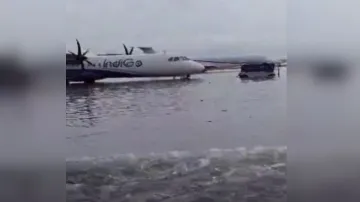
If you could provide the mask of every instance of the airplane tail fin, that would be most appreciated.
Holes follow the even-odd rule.
[[[143,51],[143,53],[148,54],[153,54],[158,53],[151,47],[138,47],[139,49]]]

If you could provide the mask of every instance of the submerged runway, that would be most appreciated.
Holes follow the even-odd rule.
[[[237,71],[197,75],[188,81],[165,79],[131,79],[109,80],[89,86],[75,84],[67,87],[66,113],[67,129],[67,201],[93,200],[98,201],[163,201],[167,202],[184,201],[218,201],[265,200],[286,201],[286,149],[285,145],[286,93],[286,69],[279,79],[260,81],[242,81],[237,78]]]
[[[160,80],[127,79],[114,83],[109,82],[96,84],[91,86],[75,84],[67,88],[67,137],[69,156],[83,156],[110,155],[116,153],[126,153],[147,154],[151,152],[164,152],[172,150],[178,150],[201,151],[215,147],[224,148],[231,148],[239,146],[246,146],[269,145],[273,146],[284,145],[286,109],[286,73],[274,80],[256,81],[242,81],[237,78],[237,72],[229,72],[218,74],[206,74],[194,76],[191,81],[174,80],[170,79]]]

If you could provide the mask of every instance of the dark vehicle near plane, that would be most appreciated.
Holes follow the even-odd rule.
[[[241,70],[239,74],[238,73],[239,78],[243,79],[252,78],[271,78],[275,76],[275,63],[271,62],[263,62],[261,63],[248,63],[241,66]]]

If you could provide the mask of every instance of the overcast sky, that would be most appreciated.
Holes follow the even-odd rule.
[[[133,0],[76,0],[78,1],[68,0],[67,5],[66,28],[67,26],[66,40],[69,49],[75,48],[75,38],[79,38],[84,46],[91,48],[93,52],[106,51],[123,51],[122,46],[123,42],[129,45],[140,46],[152,46],[158,50],[178,51],[192,54],[197,52],[206,53],[231,54],[240,54],[239,52],[270,50],[285,51],[286,39],[286,0],[274,0],[270,1],[258,0]]]
[[[360,46],[360,20],[359,22],[360,16],[358,9],[360,6],[360,1],[356,0],[300,0],[289,0],[287,4],[287,28],[288,48],[293,47],[293,44],[300,46],[310,46],[310,49],[321,49],[321,51],[346,51],[352,51],[356,50],[356,54],[360,54],[359,50]]]
[[[175,51],[191,55],[195,53],[229,55],[250,54],[282,55],[286,54],[288,46],[296,43],[305,46],[322,42],[322,47],[329,50],[334,44],[338,44],[356,49],[360,48],[360,16],[358,10],[360,6],[360,1],[356,0],[224,0],[70,0],[63,1],[32,0],[2,0],[0,4],[0,24],[2,28],[0,40],[1,47],[11,39],[22,39],[30,49],[38,50],[43,46],[47,46],[56,39],[60,48],[66,42],[66,49],[75,49],[75,38],[79,39],[85,49],[89,48],[94,52],[123,52],[122,43],[135,46],[152,46],[157,50]],[[64,17],[64,5],[67,9]]]

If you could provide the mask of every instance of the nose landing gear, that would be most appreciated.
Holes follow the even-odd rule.
[[[190,76],[192,75],[188,74],[186,75],[181,77],[182,80],[190,80]]]

